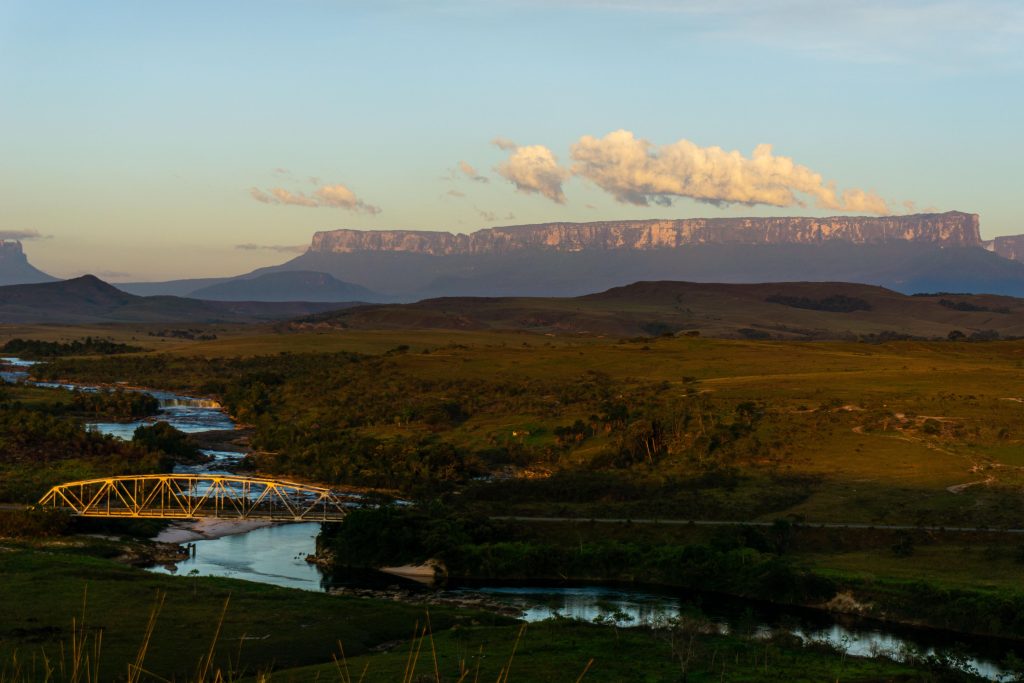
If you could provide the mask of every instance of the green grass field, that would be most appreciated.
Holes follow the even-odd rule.
[[[147,621],[161,593],[165,596],[146,658],[146,669],[163,678],[191,678],[214,639],[226,600],[227,608],[217,642],[217,667],[238,672],[237,661],[243,661],[247,674],[329,660],[341,641],[349,654],[358,655],[381,643],[408,638],[416,622],[425,618],[420,608],[384,602],[341,597],[227,579],[159,576],[82,554],[83,549],[50,545],[38,550],[9,545],[0,545],[0,568],[3,617],[0,627],[0,670],[16,655],[23,662],[39,661],[43,654],[52,661],[59,661],[72,633],[72,618],[83,624],[93,639],[101,635],[100,681],[119,679],[142,645]],[[438,632],[460,623],[503,624],[509,620],[488,614],[437,609],[430,615]]]
[[[157,576],[82,554],[83,550],[51,545],[34,549],[9,544],[0,546],[4,618],[0,631],[0,679],[7,681],[41,681],[44,660],[58,670],[57,680],[69,680],[71,640],[79,633],[91,668],[98,659],[99,681],[122,680],[146,639],[147,622],[155,604],[163,600],[144,657],[145,680],[194,680],[211,644],[216,643],[212,669],[230,673],[231,680],[290,682],[362,680],[366,682],[500,680],[521,683],[575,681],[659,681],[683,679],[696,681],[821,680],[935,680],[926,667],[842,656],[829,646],[805,645],[787,635],[764,641],[705,633],[703,621],[683,622],[672,630],[625,629],[567,621],[553,621],[521,627],[487,613],[420,608],[371,599],[339,597],[225,579]]]

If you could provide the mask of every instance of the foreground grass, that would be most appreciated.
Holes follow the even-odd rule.
[[[621,629],[569,621],[549,621],[528,625],[519,636],[519,627],[477,627],[452,629],[426,641],[415,655],[419,643],[400,643],[383,653],[348,658],[341,666],[332,664],[279,671],[272,676],[273,683],[343,680],[346,669],[353,680],[377,683],[400,681],[508,681],[516,683],[569,683],[580,680],[590,683],[684,681],[843,681],[888,680],[921,681],[938,680],[929,672],[892,661],[843,657],[824,645],[801,646],[797,639],[781,636],[768,642],[694,632],[656,632],[646,629]]]
[[[711,634],[704,619],[685,620],[664,629],[630,629],[560,620],[524,626],[484,613],[421,608],[376,600],[338,597],[224,579],[157,576],[92,557],[6,545],[0,547],[4,619],[0,623],[0,680],[10,683],[37,681],[175,681],[242,680],[265,683],[320,681],[505,681],[517,683],[567,681],[762,681],[975,680],[935,669],[927,662],[847,657],[829,643],[804,643],[782,632],[766,640]],[[84,653],[86,674],[76,678],[69,674],[74,650]],[[143,648],[141,668],[130,668]],[[58,670],[54,678],[45,676],[47,666]],[[151,635],[146,633],[155,612]]]
[[[219,636],[215,666],[227,671],[242,669],[250,673],[281,667],[292,667],[328,660],[341,640],[350,654],[358,655],[379,644],[408,637],[413,624],[423,616],[420,608],[385,602],[346,598],[227,579],[159,576],[97,558],[0,546],[0,606],[0,662],[10,662],[15,653],[21,662],[41,661],[43,655],[56,662],[70,635],[71,618],[80,618],[85,597],[84,625],[90,634],[102,634],[101,681],[117,680],[124,675],[127,662],[133,661],[143,640],[149,614],[160,593],[167,595],[155,626],[145,664],[147,669],[160,677],[183,679],[193,674],[215,635],[225,600],[230,600]],[[439,609],[431,614],[435,629],[444,630],[458,623],[509,623],[490,614]]]

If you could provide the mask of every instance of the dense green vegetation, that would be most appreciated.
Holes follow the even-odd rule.
[[[1005,307],[994,308],[978,304],[975,304],[968,301],[956,301],[944,298],[939,300],[939,305],[954,310],[968,312],[993,312],[1003,314],[1009,314],[1010,310]]]
[[[169,471],[176,462],[195,462],[203,457],[187,436],[163,422],[138,429],[134,439],[127,442],[86,429],[82,419],[133,419],[159,411],[159,402],[147,394],[120,390],[91,392],[18,386],[4,389],[0,397],[0,501],[34,502],[52,485],[60,482],[101,476]]]
[[[88,336],[82,339],[68,342],[47,341],[43,340],[14,338],[5,343],[0,352],[9,355],[29,359],[34,359],[89,355],[106,355],[142,352],[143,348],[110,340]]]
[[[84,429],[81,422],[48,413],[44,410],[6,405],[0,408],[0,501],[34,502],[51,486],[62,481],[92,478],[98,476],[167,471],[171,463],[160,455],[134,443],[129,443]]]
[[[833,295],[820,299],[814,299],[807,297],[802,297],[782,295],[771,295],[764,300],[769,303],[775,303],[791,307],[805,309],[830,312],[838,312],[847,313],[860,310],[868,311],[872,308],[870,303],[861,298],[842,295]]]
[[[135,391],[126,391],[122,389],[113,390],[85,391],[70,391],[70,400],[65,405],[70,412],[87,414],[114,419],[135,419],[155,415],[161,410],[159,400],[146,393]]]
[[[175,428],[166,422],[160,421],[150,425],[145,425],[137,427],[133,434],[132,443],[141,446],[148,451],[162,454],[165,462],[176,463],[192,463],[201,462],[207,459],[200,450],[190,439],[188,435]]]
[[[132,420],[157,414],[160,409],[160,401],[147,393],[121,389],[89,391],[19,385],[15,387],[0,386],[0,402],[11,407],[29,407],[56,415],[76,416],[91,419]]]
[[[826,532],[797,526],[785,519],[760,527],[740,525],[709,529],[673,528],[634,524],[608,525],[584,521],[562,524],[531,524],[515,520],[481,518],[459,506],[434,505],[357,511],[342,525],[324,528],[319,541],[321,553],[351,565],[376,566],[441,560],[452,579],[607,581],[667,585],[794,605],[817,606],[827,605],[905,623],[926,623],[940,629],[1024,639],[1024,594],[1017,582],[1020,558],[1002,586],[983,586],[970,576],[958,585],[913,573],[915,545],[943,547],[963,541],[923,532],[852,530]],[[874,574],[826,568],[812,561],[816,554],[841,552],[852,548],[903,561],[909,575],[889,578]],[[988,549],[980,559],[991,567],[997,560]],[[1000,543],[999,536],[992,536],[987,543]]]
[[[784,521],[767,533],[746,526],[716,538],[710,543],[670,544],[612,539],[594,539],[570,544],[518,533],[514,525],[450,512],[436,505],[427,510],[386,508],[354,512],[344,525],[325,529],[320,543],[338,558],[358,558],[369,566],[420,561],[434,557],[444,560],[451,576],[457,577],[483,577],[499,579],[609,579],[651,582],[749,596],[771,595],[780,602],[811,603],[827,601],[837,590],[834,583],[796,567],[783,555],[791,527]]]
[[[88,363],[56,362],[39,371],[53,377],[83,372],[92,381],[110,381],[126,372],[137,382],[217,394],[236,418],[255,427],[254,446],[264,453],[254,459],[260,470],[272,473],[296,473],[330,483],[354,483],[421,493],[444,490],[501,467],[537,465],[558,467],[575,452],[597,442],[602,449],[585,467],[591,470],[621,470],[622,475],[604,480],[607,487],[630,486],[632,468],[648,471],[668,464],[697,474],[674,486],[693,489],[728,462],[768,455],[772,447],[758,432],[766,407],[756,402],[720,402],[705,395],[691,377],[679,393],[671,383],[635,380],[625,389],[604,373],[590,370],[569,378],[509,378],[420,377],[404,372],[399,359],[407,353],[400,349],[376,357],[356,353],[285,355],[245,359],[204,359],[151,356]],[[550,429],[523,429],[523,439],[515,434],[466,439],[458,430],[475,416],[508,415],[584,416]],[[737,474],[724,473],[718,478],[735,482]],[[798,492],[784,495],[790,503],[801,498]]]

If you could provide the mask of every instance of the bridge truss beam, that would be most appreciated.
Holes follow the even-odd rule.
[[[221,475],[180,474],[111,477],[65,483],[53,487],[40,499],[39,504],[44,507],[67,510],[79,516],[172,519],[219,518],[243,520],[250,519],[296,522],[316,521],[327,522],[343,521],[349,508],[358,503],[358,495],[337,493],[329,489],[279,480]]]

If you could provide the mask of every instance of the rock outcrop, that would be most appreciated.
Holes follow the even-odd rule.
[[[1008,259],[1018,261],[1024,261],[1024,235],[1013,235],[997,237],[992,240],[985,243],[985,247],[999,256]]]
[[[29,284],[55,281],[53,277],[37,269],[30,264],[25,254],[20,241],[12,240],[0,240],[0,285]]]
[[[433,255],[494,254],[530,249],[569,252],[596,250],[645,250],[670,249],[702,244],[758,245],[762,244],[809,245],[828,243],[871,245],[898,242],[941,246],[982,247],[978,215],[953,211],[948,213],[877,217],[785,217],[612,221],[584,223],[550,223],[481,229],[468,235],[437,231],[381,230],[368,231],[345,229],[316,232],[309,252],[322,253],[399,252]]]

